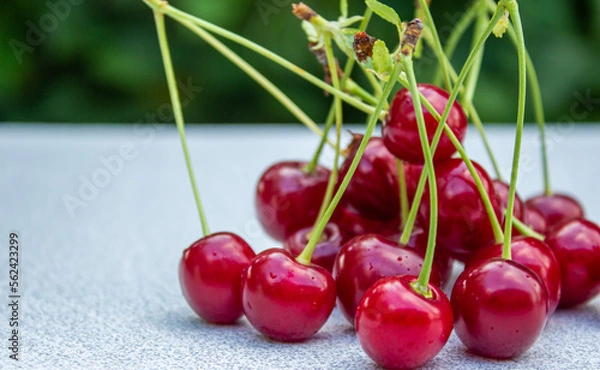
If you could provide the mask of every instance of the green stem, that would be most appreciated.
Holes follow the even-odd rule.
[[[407,218],[408,220],[409,210],[410,204],[409,203],[407,191],[406,179],[404,171],[403,164],[402,160],[398,159],[397,160],[398,181],[399,185],[400,204],[401,216],[401,229],[403,230],[406,224]]]
[[[228,59],[266,90],[288,110],[293,115],[306,126],[321,137],[325,136],[323,132],[311,118],[300,108],[284,93],[262,74],[259,72],[247,62],[205,30],[188,21],[182,21],[181,24],[188,28]],[[333,146],[333,142],[328,144]]]
[[[410,239],[412,231],[414,227],[420,203],[424,190],[428,176],[427,168],[424,167],[415,192],[415,196],[411,205],[410,210],[406,219],[404,223],[403,229],[400,237],[399,244],[403,245],[407,245]],[[435,152],[435,148],[437,145],[434,138],[431,148],[432,152]]]
[[[518,68],[518,78],[519,82],[518,95],[517,123],[510,183],[508,199],[506,210],[505,225],[505,238],[503,248],[502,257],[506,259],[511,259],[511,241],[513,213],[516,194],[516,186],[518,174],[523,129],[525,112],[526,96],[527,78],[526,80],[527,69],[525,45],[519,9],[516,0],[501,0],[500,4],[506,7],[510,15],[511,21],[514,25],[517,40]]]
[[[188,21],[193,23],[207,30],[245,47],[263,56],[304,79],[316,86],[334,95],[339,97],[345,102],[359,110],[369,114],[373,114],[375,108],[350,95],[336,89],[330,85],[296,65],[267,49],[245,38],[213,24],[204,20],[181,11],[169,5],[166,5],[159,0],[144,0],[145,3],[155,10],[163,13],[181,23]],[[381,112],[380,116],[383,118],[387,112]]]
[[[373,105],[377,105],[378,99],[368,92],[361,87],[353,81],[349,80],[345,89],[343,90],[351,94],[360,98],[366,102]]]
[[[430,201],[430,219],[427,246],[423,266],[418,278],[412,286],[416,291],[426,297],[431,297],[431,292],[428,285],[432,268],[437,234],[438,208],[437,183],[436,184],[432,153],[429,144],[420,97],[412,61],[412,56],[402,54],[402,58],[409,83],[409,89],[413,98],[413,104],[416,116],[420,140],[425,161],[424,165],[427,169],[427,175],[429,179]]]
[[[455,85],[451,91],[449,98],[443,113],[438,120],[439,123],[433,138],[431,147],[434,153],[445,127],[447,126],[447,120],[452,106],[466,77],[468,72],[475,60],[475,55],[485,42],[491,33],[494,26],[503,14],[499,6],[487,27],[485,31],[480,37],[477,43],[470,53],[456,81]],[[502,231],[497,218],[487,194],[476,171],[470,172],[475,181],[489,216],[493,231],[495,240],[499,243],[503,240]],[[416,193],[411,208],[408,221],[400,240],[404,245],[409,240],[413,225],[410,222],[416,218],[416,209],[419,205],[424,189],[425,182],[427,175],[425,167],[420,178]],[[421,97],[424,105],[436,119],[439,115],[427,101]],[[410,85],[408,83],[401,81],[406,86]],[[468,167],[470,165],[465,161]]]
[[[467,101],[466,104],[467,111],[472,122],[478,131],[482,140],[490,161],[496,177],[498,180],[503,181],[503,177],[498,163],[493,152],[491,145],[488,139],[480,117],[477,111],[471,101]]]
[[[317,234],[315,230],[330,202],[338,177],[338,166],[340,154],[340,148],[342,125],[343,120],[341,99],[340,101],[339,97],[334,97],[335,116],[336,126],[336,132],[335,151],[333,165],[331,173],[329,177],[324,198],[321,204],[320,210],[311,234],[310,241],[314,238],[321,241],[322,230]],[[328,66],[331,71],[335,71],[337,69],[331,42],[331,37],[327,32],[324,36],[324,45]],[[309,242],[300,255],[295,259],[299,262],[306,265],[310,265],[313,253],[317,243],[311,244]],[[340,85],[338,74],[335,72],[331,74],[333,86],[339,89]]]
[[[401,71],[401,63],[397,62],[393,68],[389,79],[384,86],[383,92],[373,114],[371,115],[364,134],[354,157],[350,165],[348,170],[327,209],[317,225],[314,229],[310,239],[305,249],[314,249],[319,240],[321,234],[329,221],[358,166],[364,152],[367,144],[374,130],[380,114],[390,94]]]
[[[463,107],[466,111],[467,115],[472,119],[472,123],[474,124],[480,135],[497,178],[501,180],[502,178],[501,172],[497,161],[494,155],[480,118],[471,100],[467,100],[463,99]],[[458,78],[453,67],[448,61],[447,63],[451,79],[456,85]],[[461,84],[460,89],[461,96],[464,97],[466,93],[466,90]],[[426,41],[433,45],[436,41],[431,40],[426,37]],[[447,58],[444,54],[443,58]]]
[[[447,60],[441,56],[445,54],[444,53],[434,21],[430,11],[429,6],[426,0],[418,0],[424,15],[427,28],[431,33],[433,37],[436,41],[434,45],[434,50],[438,57],[443,72],[444,82],[447,90],[450,90],[452,87],[448,71]]]
[[[199,194],[187,145],[185,132],[183,115],[176,81],[173,69],[171,57],[167,38],[165,30],[164,19],[163,14],[155,11],[154,15],[160,48],[169,90],[172,105],[177,128],[179,133],[188,173],[197,207],[204,237],[210,234],[209,228]]]
[[[517,231],[519,231],[522,235],[535,238],[544,242],[545,236],[537,232],[525,224],[517,218],[513,216],[513,225]]]
[[[336,100],[332,104],[326,120],[324,131],[325,134],[320,142],[316,152],[311,161],[307,166],[308,172],[313,172],[317,166],[321,154],[324,146],[324,141],[333,123],[336,110]],[[355,65],[355,60],[352,58],[348,58],[344,67],[340,84],[340,89],[344,90]],[[372,12],[368,7],[365,12],[362,20],[359,26],[359,31],[365,30],[371,18]],[[317,223],[329,202],[327,198],[327,203],[323,202],[317,218],[315,220]]]
[[[444,49],[444,53],[447,57],[449,63],[459,42],[467,29],[473,21],[479,8],[479,4],[475,1],[461,17],[453,28],[451,33],[446,42]],[[439,67],[436,71],[433,84],[438,86],[441,84],[443,76],[443,69],[440,63]]]
[[[465,83],[465,92],[462,98],[461,104],[464,105],[466,101],[472,102],[481,68],[485,47],[484,45],[478,53],[475,61]],[[487,15],[487,11],[485,6],[487,0],[480,0],[480,4],[479,15],[475,24],[474,33],[472,43],[472,48],[475,44],[480,34],[484,31],[485,27],[489,20]]]
[[[313,173],[318,165],[319,160],[327,138],[327,136],[334,122],[335,106],[333,103],[327,115],[323,131],[324,135],[320,138],[319,144],[310,162],[306,166],[306,172]]]
[[[529,81],[529,86],[531,89],[531,96],[534,108],[534,114],[540,136],[541,146],[541,151],[544,186],[544,191],[545,195],[552,195],[552,190],[550,180],[549,168],[546,137],[545,120],[541,91],[536,71],[532,60],[529,53],[526,51],[527,77]],[[513,26],[509,25],[507,32],[514,45],[518,48],[518,40]]]

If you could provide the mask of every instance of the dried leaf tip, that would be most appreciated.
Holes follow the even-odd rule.
[[[302,20],[309,21],[314,17],[318,15],[314,10],[302,2],[298,4],[292,4],[293,12],[298,18]]]
[[[423,28],[423,24],[420,18],[416,18],[409,22],[405,31],[402,38],[401,45],[401,50],[402,54],[407,55],[411,54],[416,46],[421,34]]]
[[[353,48],[358,61],[361,62],[365,61],[367,58],[372,57],[373,49],[374,44],[377,39],[368,35],[366,32],[362,31],[358,32],[354,35]]]

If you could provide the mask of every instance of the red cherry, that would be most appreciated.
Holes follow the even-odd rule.
[[[559,263],[550,247],[544,242],[534,238],[528,237],[517,237],[511,241],[511,248],[512,260],[521,264],[535,272],[544,284],[547,290],[548,296],[549,316],[555,311],[558,305],[561,293],[561,272]],[[502,244],[496,244],[478,250],[466,263],[466,268],[485,260],[501,257],[502,253]]]
[[[240,283],[242,270],[247,267],[255,256],[255,254],[249,245],[240,237],[232,233],[222,232],[209,235],[198,240],[183,252],[179,267],[179,280],[183,295],[190,306],[202,319],[213,323],[224,324],[236,321],[242,314],[242,306],[240,300]]]
[[[386,149],[383,143],[383,139],[379,137],[372,137],[367,144],[358,166],[344,194],[344,203],[354,209],[362,216],[373,219],[386,220],[399,218],[400,206],[397,159]],[[348,170],[362,139],[362,135],[354,134],[354,138],[347,150],[349,154],[340,167],[339,179],[340,183]],[[410,173],[405,169],[405,177]]]
[[[363,349],[371,359],[381,366],[387,369],[411,369],[419,367],[429,361],[439,353],[447,341],[452,331],[453,325],[453,315],[450,303],[439,287],[429,284],[432,297],[427,298],[416,292],[410,284],[417,280],[415,276],[403,275],[383,278],[378,281],[366,292],[357,309],[355,324],[357,337]]]
[[[501,209],[504,215],[504,213],[507,207],[508,201],[509,189],[509,185],[497,179],[492,180],[492,184],[497,196],[499,197]],[[524,205],[520,197],[516,193],[513,210],[513,215],[520,220],[523,220],[524,210]]]
[[[376,281],[383,277],[406,274],[417,276],[421,271],[424,260],[422,254],[413,248],[400,246],[399,244],[379,235],[371,234],[366,234],[354,238],[343,245],[334,263],[334,275],[338,297],[337,306],[350,323],[354,323],[356,308],[364,294]],[[431,282],[435,285],[440,286],[440,274],[434,264],[431,275]]]
[[[316,246],[312,255],[311,263],[320,266],[331,272],[336,257],[342,246],[343,240],[339,227],[334,223],[328,223],[325,228],[319,242]],[[301,254],[308,242],[313,229],[313,227],[308,227],[297,231],[290,236],[285,240],[283,245],[284,249],[290,253],[294,258]]]
[[[530,208],[525,205],[524,213],[524,217],[523,221],[526,225],[530,227],[535,231],[541,234],[545,235],[547,231],[547,225],[546,220],[540,212],[534,208]]]
[[[557,226],[551,230],[546,239],[546,243],[552,248],[560,265],[562,276],[562,293],[558,307],[567,308],[582,304],[596,297],[600,292],[600,228],[595,224],[583,218],[566,222]]]
[[[423,169],[423,165],[411,164],[403,161],[404,166],[406,181],[408,200],[412,203],[417,189],[421,174]]]
[[[534,209],[540,212],[545,218],[548,229],[560,223],[584,217],[584,212],[582,206],[573,198],[567,195],[559,194],[546,195],[542,194],[534,197],[526,201],[526,205],[528,209]]]
[[[410,163],[423,164],[424,160],[412,97],[408,89],[404,88],[397,92],[390,107],[389,113],[382,127],[384,142],[387,149],[397,157]],[[449,95],[446,91],[436,86],[427,84],[419,84],[418,89],[441,115],[448,101]],[[467,117],[458,103],[454,102],[447,120],[448,125],[461,143],[465,137],[467,126]],[[446,134],[443,134],[436,149],[433,159],[436,163],[449,158],[457,151]],[[428,110],[423,107],[425,122],[429,144],[431,144],[438,123]]]
[[[316,333],[325,323],[330,315],[335,305],[335,283],[330,273],[316,265],[307,266],[297,262],[286,250],[274,248],[261,252],[252,262],[242,275],[242,283],[241,296],[244,312],[251,325],[257,330],[269,338],[280,341],[289,342],[306,340]]]
[[[440,274],[440,286],[444,287],[450,282],[452,275],[452,271],[454,260],[447,251],[441,248],[436,248],[434,255],[434,263]],[[411,236],[406,246],[416,248],[424,257],[427,249],[428,232],[417,226],[415,226],[412,231]],[[398,241],[399,237],[391,240]]]
[[[363,216],[351,207],[346,205],[342,205],[336,209],[335,217],[345,240],[348,240],[356,236],[371,233],[378,234],[386,236],[391,235],[397,235],[398,231],[400,228],[400,221],[399,216],[388,220],[373,219]]]
[[[296,231],[313,224],[318,214],[326,189],[330,171],[324,167],[318,166],[312,174],[305,171],[307,163],[303,162],[280,162],[268,168],[258,182],[256,193],[256,207],[259,220],[269,235],[275,239],[282,241]]]
[[[438,227],[437,246],[448,251],[454,258],[465,261],[474,250],[495,242],[491,223],[473,179],[465,163],[460,159],[450,159],[436,165],[435,172],[438,191]],[[482,181],[483,185],[491,200],[492,206],[499,217],[499,201],[495,193],[489,176],[479,164],[472,162]],[[425,190],[419,210],[417,222],[426,230],[429,226],[429,191],[427,186]]]
[[[477,263],[468,268],[458,277],[451,294],[451,299],[455,320],[455,332],[464,345],[474,353],[490,358],[503,359],[513,358],[527,351],[536,341],[545,325],[548,313],[548,297],[544,284],[534,272],[517,262],[495,258]]]

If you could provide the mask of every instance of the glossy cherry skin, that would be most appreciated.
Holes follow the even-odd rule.
[[[534,197],[526,201],[526,205],[528,209],[535,209],[543,215],[546,221],[547,227],[549,229],[560,223],[584,217],[584,212],[582,206],[573,198],[567,195],[559,194],[546,195],[542,194]]]
[[[335,216],[336,222],[339,226],[345,241],[359,235],[374,233],[386,236],[397,235],[400,228],[400,221],[399,217],[392,218],[388,220],[375,219],[364,216],[350,206],[349,205],[341,204],[335,212]]]
[[[535,231],[543,235],[545,235],[547,231],[547,223],[544,217],[539,211],[534,208],[529,208],[525,205],[524,214],[524,219],[522,220],[526,225],[530,227]]]
[[[357,307],[365,292],[378,280],[383,277],[406,274],[417,276],[420,272],[424,263],[423,254],[411,247],[402,247],[397,243],[377,234],[365,234],[354,238],[344,244],[335,261],[333,275],[336,281],[337,297],[337,306],[348,321],[353,324]],[[431,282],[435,285],[440,286],[440,275],[434,264],[431,275]]]
[[[438,286],[430,284],[431,298],[427,298],[416,292],[410,284],[415,281],[416,277],[408,275],[402,275],[383,278],[379,280],[366,292],[357,309],[355,323],[356,332],[358,340],[366,354],[378,364],[387,369],[411,369],[416,368],[426,363],[438,354],[446,343],[453,329],[453,317],[452,308],[448,299]]]
[[[341,232],[336,223],[328,223],[325,228],[322,235],[321,240],[316,246],[313,252],[311,262],[316,265],[320,266],[331,272],[333,268],[334,261],[343,244],[343,240]],[[295,258],[300,255],[309,241],[313,227],[308,227],[297,231],[284,241],[283,248],[287,251]]]
[[[282,241],[296,231],[313,224],[317,216],[325,193],[330,171],[324,167],[318,166],[312,174],[305,171],[306,162],[278,162],[264,172],[257,185],[255,202],[258,218],[262,225],[270,236],[277,240]]]
[[[335,283],[330,273],[321,267],[314,265],[309,266],[301,264],[295,260],[293,256],[283,249],[273,248],[262,252],[256,257],[242,275],[241,296],[244,313],[252,326],[264,335],[274,340],[286,342],[293,342],[306,340],[316,333],[325,323],[333,310],[336,296]]]
[[[517,357],[529,349],[535,342],[544,328],[548,314],[548,297],[544,284],[534,272],[517,262],[495,258],[477,263],[466,269],[459,276],[452,291],[451,299],[455,320],[455,332],[463,344],[471,351],[482,356],[497,359],[507,359]]]
[[[440,274],[440,286],[445,287],[450,282],[452,275],[452,271],[454,260],[447,251],[441,248],[436,248],[434,255],[434,263]],[[417,226],[415,226],[412,231],[411,236],[406,246],[416,248],[424,257],[427,249],[428,232]],[[391,240],[398,241],[399,237]]]
[[[544,284],[548,294],[549,315],[553,314],[559,303],[561,292],[561,272],[559,263],[550,247],[544,242],[534,238],[528,237],[516,237],[511,242],[511,250],[512,260],[521,264],[535,272]],[[502,244],[496,244],[480,249],[470,258],[466,264],[466,268],[479,262],[501,257],[502,253]]]
[[[567,308],[583,304],[597,296],[600,292],[600,228],[596,224],[584,219],[577,219],[560,224],[550,231],[545,241],[553,250],[560,265],[562,276],[562,293],[558,307]]]
[[[368,142],[357,168],[343,196],[344,203],[354,209],[361,215],[368,218],[382,220],[397,219],[400,213],[400,206],[397,159],[387,150],[383,143],[383,139],[379,137],[372,137]],[[339,184],[346,174],[355,156],[363,135],[354,134],[354,138],[347,150],[348,156],[340,167]],[[405,176],[409,176],[412,172],[404,170]]]
[[[179,280],[183,295],[193,311],[206,321],[219,324],[225,324],[235,322],[242,314],[242,307],[240,299],[240,289],[241,273],[250,263],[255,256],[254,250],[240,237],[232,233],[221,232],[209,235],[198,240],[184,251],[179,266]]]
[[[390,106],[389,113],[382,127],[384,142],[388,150],[398,158],[410,163],[423,164],[424,160],[420,138],[411,93],[404,87],[397,92]],[[441,116],[448,101],[449,95],[446,91],[436,86],[427,84],[419,84],[418,89],[431,103]],[[467,117],[458,103],[454,102],[447,120],[448,125],[461,143],[465,136],[467,128]],[[436,163],[449,158],[457,151],[445,133],[441,137],[433,158]],[[429,145],[432,142],[438,123],[430,112],[423,105],[423,110]]]
[[[438,191],[438,224],[437,247],[447,250],[454,258],[464,261],[477,249],[494,242],[494,236],[490,221],[474,181],[462,159],[450,159],[436,165],[435,172]],[[492,206],[499,218],[499,200],[495,193],[489,176],[479,164],[472,162],[482,181],[483,185],[491,200]],[[425,230],[429,228],[429,212],[430,208],[428,187],[426,187],[420,206],[417,221]]]
[[[509,189],[509,185],[499,180],[495,179],[492,182],[492,184],[497,196],[499,197],[501,209],[504,215],[504,213],[507,207],[508,201]],[[524,205],[520,197],[516,193],[513,210],[513,215],[519,219],[519,220],[523,220],[524,216]]]

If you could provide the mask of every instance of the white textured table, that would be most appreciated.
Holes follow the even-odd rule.
[[[200,236],[199,224],[176,130],[171,126],[82,126],[1,124],[0,129],[0,301],[2,307],[0,325],[0,369],[12,368],[17,363],[8,357],[10,343],[8,273],[9,232],[17,232],[20,242],[19,367],[29,369],[364,369],[376,368],[361,350],[351,328],[336,309],[325,327],[312,339],[302,344],[280,344],[264,339],[242,319],[237,325],[224,327],[209,325],[194,316],[180,293],[176,270],[181,251]],[[201,192],[212,231],[229,230],[241,234],[258,252],[276,244],[262,232],[253,214],[253,191],[259,175],[269,164],[282,159],[309,159],[318,138],[300,126],[214,126],[188,127],[188,139]],[[467,354],[454,334],[444,349],[426,368],[431,369],[600,369],[600,298],[578,309],[558,312],[550,320],[540,340],[526,355],[512,361],[491,361]],[[600,126],[562,126],[549,129],[553,185],[558,190],[568,190],[582,201],[591,220],[600,221],[599,173],[598,168]],[[526,131],[519,191],[524,198],[541,190],[540,164],[533,126]],[[492,127],[489,131],[493,145],[507,176],[511,156],[513,133],[508,127]],[[466,145],[470,155],[490,169],[476,132],[471,128]],[[327,152],[325,162],[333,157]]]

